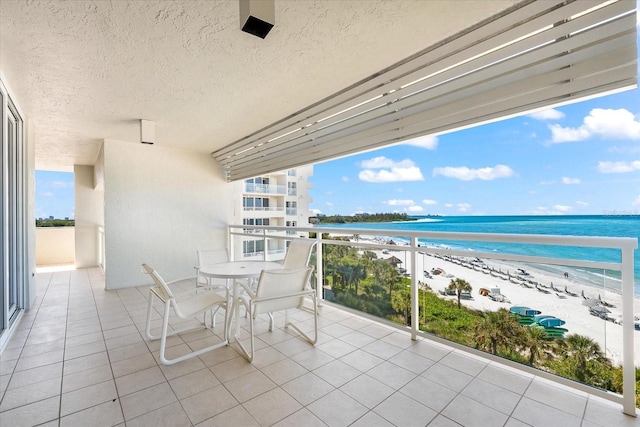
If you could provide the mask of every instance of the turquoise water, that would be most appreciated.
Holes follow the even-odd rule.
[[[498,233],[503,234],[533,234],[640,238],[640,216],[485,216],[417,217],[419,221],[386,223],[323,224],[318,227],[355,228],[413,231]],[[503,253],[608,262],[620,262],[620,250],[543,245],[533,245],[480,242],[430,240],[419,239],[420,245],[444,247],[460,250]],[[602,287],[604,282],[607,288],[620,289],[620,272],[608,271],[598,271],[576,268],[569,272],[585,284]],[[636,250],[634,256],[635,294],[640,296],[640,251]],[[568,269],[561,267],[547,266],[548,270],[561,274]]]

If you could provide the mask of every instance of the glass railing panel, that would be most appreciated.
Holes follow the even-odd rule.
[[[621,304],[620,283],[605,273],[567,266],[509,262],[471,257],[420,254],[417,260],[421,278],[418,292],[420,329],[470,347],[606,390],[622,393],[621,385],[615,382],[621,376],[622,350]],[[609,282],[609,285],[598,284],[599,281]]]
[[[489,241],[428,244],[424,235],[404,236],[386,236],[375,230],[354,229],[350,232],[322,231],[322,277],[317,278],[322,284],[324,299],[331,302],[434,335],[476,350],[514,361],[525,367],[571,379],[599,389],[622,394],[623,330],[623,306],[621,273],[624,267],[609,248],[588,247],[587,252],[580,252],[569,246],[570,259],[550,256],[549,249],[559,241],[522,243],[517,236],[502,236],[503,241],[494,247]],[[634,319],[635,357],[627,358],[633,364],[640,356],[640,319]],[[415,283],[418,302],[417,325],[412,325],[412,287]],[[637,314],[640,305],[636,297],[633,310]],[[508,251],[510,244],[516,244],[515,254]],[[483,250],[470,250],[475,244]]]
[[[356,245],[350,246],[338,246],[327,243],[323,245],[323,262],[324,298],[329,301],[404,325],[410,325],[411,285],[410,276],[404,268],[407,252],[402,250],[390,251],[381,249],[371,250]]]

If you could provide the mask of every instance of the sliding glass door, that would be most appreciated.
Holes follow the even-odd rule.
[[[0,283],[1,287],[0,298],[0,348],[6,339],[6,333],[16,318],[19,311],[23,306],[24,292],[27,277],[26,256],[26,242],[25,187],[26,183],[25,162],[25,151],[23,133],[23,121],[0,81],[0,111],[2,112],[1,131],[2,146],[0,150],[0,164],[2,168],[0,191],[0,236],[1,240],[0,253]]]

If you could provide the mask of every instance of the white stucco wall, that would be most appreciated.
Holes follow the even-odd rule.
[[[197,249],[227,247],[226,226],[230,217],[232,186],[224,181],[222,171],[209,154],[151,145],[113,140],[104,140],[104,177],[106,280],[107,289],[125,288],[151,283],[149,277],[141,272],[141,264],[145,262],[155,268],[166,280],[193,275]]]
[[[98,251],[98,227],[104,225],[104,191],[96,187],[94,168],[93,166],[88,166],[74,165],[75,197],[75,209],[74,213],[75,225],[75,266],[79,268],[99,266]]]
[[[70,264],[74,263],[75,255],[75,231],[74,227],[36,227],[36,264],[40,266]]]

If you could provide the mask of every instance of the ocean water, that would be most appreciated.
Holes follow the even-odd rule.
[[[418,221],[383,223],[323,224],[317,227],[380,229],[379,230],[494,233],[507,234],[532,234],[611,237],[627,237],[640,239],[640,216],[631,215],[609,216],[574,216],[564,215],[562,216],[476,216],[416,217]],[[424,246],[443,247],[459,250],[468,250],[473,257],[472,251],[502,253],[607,262],[620,262],[620,250],[544,245],[524,245],[484,242],[430,240],[420,239],[419,243]],[[582,283],[587,285],[615,290],[619,290],[621,285],[619,272],[557,266],[544,266],[551,272],[561,275],[566,271]],[[636,296],[640,296],[640,249],[634,252],[634,290]]]

